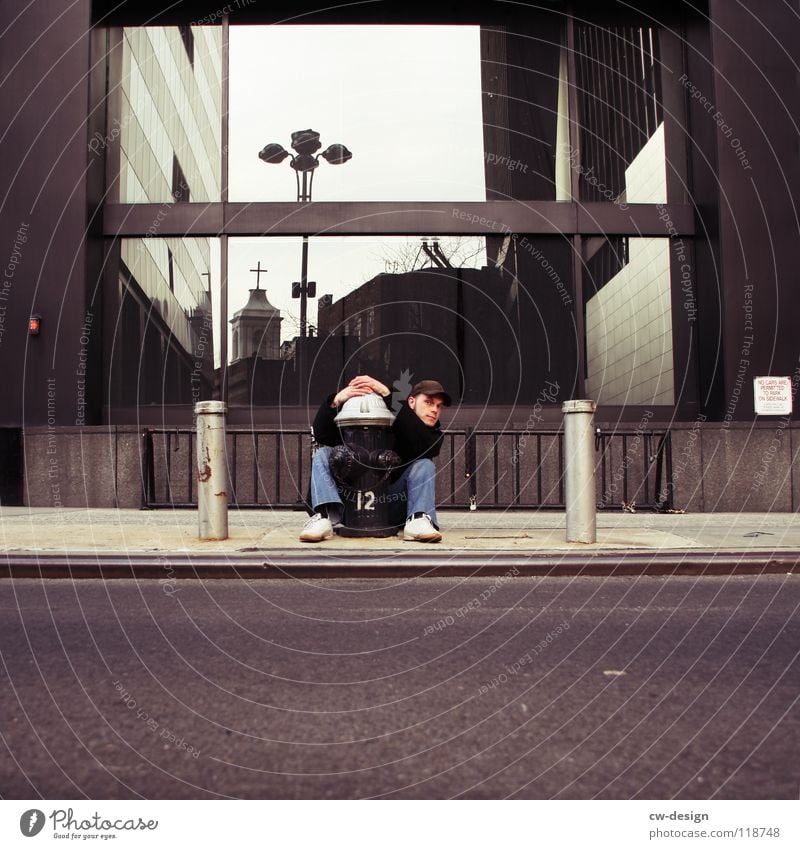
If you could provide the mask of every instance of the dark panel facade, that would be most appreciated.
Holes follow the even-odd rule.
[[[799,3],[759,3],[753,11],[759,23],[746,11],[722,0],[713,0],[711,37],[714,62],[714,109],[704,119],[713,126],[721,191],[719,223],[721,289],[723,293],[723,331],[724,393],[717,414],[725,420],[746,419],[753,416],[752,379],[761,375],[788,375],[800,382],[800,349],[797,342],[797,325],[800,318],[800,289],[797,282],[797,254],[800,235],[800,168],[798,74],[800,59]],[[796,403],[793,418],[800,417]]]
[[[0,255],[4,272],[0,284],[0,367],[6,377],[6,396],[0,408],[0,424],[61,426],[87,422],[94,401],[91,396],[92,368],[100,342],[99,311],[92,299],[93,287],[87,272],[86,235],[88,212],[87,169],[102,167],[102,162],[90,159],[87,148],[87,105],[89,101],[90,3],[80,0],[67,6],[55,0],[37,0],[23,7],[7,3],[0,6],[0,100],[5,118],[0,153]],[[42,316],[39,336],[28,336],[28,319],[31,314]]]

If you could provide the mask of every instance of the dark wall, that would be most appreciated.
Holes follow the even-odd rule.
[[[799,375],[797,328],[800,311],[797,262],[800,229],[798,222],[798,192],[800,188],[800,155],[798,151],[798,63],[800,59],[800,27],[798,23],[799,2],[777,3],[766,0],[747,4],[747,9],[724,0],[712,0],[710,6],[715,88],[716,138],[719,180],[724,189],[719,212],[721,276],[724,287],[723,323],[724,333],[724,395],[722,415],[745,420],[753,415],[752,378],[761,375]],[[752,314],[752,330],[745,319]],[[721,120],[731,131],[718,125]]]
[[[696,217],[696,235],[694,243],[694,282],[696,287],[698,312],[689,344],[698,351],[698,404],[704,414],[718,418],[724,405],[724,376],[722,342],[722,281],[719,262],[719,181],[718,176],[716,126],[709,118],[705,107],[686,86],[687,80],[703,93],[714,91],[714,72],[708,19],[704,16],[687,14],[684,29],[685,48],[684,55],[686,81],[679,80],[686,118],[674,125],[679,134],[683,128],[688,164],[689,202],[693,203]]]
[[[87,123],[90,3],[81,1],[67,4],[53,0],[37,0],[27,5],[4,3],[0,8],[0,101],[5,119],[0,147],[0,199],[0,319],[0,369],[5,379],[5,397],[0,409],[0,425],[72,425],[86,417],[87,385],[83,370],[91,358],[91,344],[99,316],[87,315],[85,233],[87,222]],[[29,314],[40,313],[42,321],[40,336],[27,336]]]

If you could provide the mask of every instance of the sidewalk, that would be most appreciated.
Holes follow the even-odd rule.
[[[503,574],[554,575],[585,574],[733,574],[800,571],[800,515],[783,513],[674,514],[598,512],[596,544],[565,543],[565,513],[546,511],[442,511],[439,516],[445,539],[435,546],[404,542],[401,537],[356,539],[337,537],[319,544],[302,544],[296,539],[306,514],[287,510],[229,511],[229,540],[205,543],[197,539],[197,512],[190,510],[147,511],[104,509],[64,509],[0,507],[0,577],[160,577],[261,577],[362,577],[366,576]]]

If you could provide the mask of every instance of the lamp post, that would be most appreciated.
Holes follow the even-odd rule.
[[[318,167],[320,156],[333,165],[342,165],[352,158],[352,153],[342,144],[332,144],[318,154],[321,145],[318,132],[309,129],[291,133],[291,146],[295,154],[290,154],[282,145],[275,143],[267,144],[258,154],[260,159],[268,164],[279,164],[290,156],[290,166],[295,171],[297,190],[297,201],[301,203],[311,203],[314,171]],[[315,283],[310,283],[311,291],[307,280],[308,268],[308,235],[303,235],[302,240],[301,279],[299,287],[293,287],[293,296],[300,297],[300,327],[301,347],[307,335],[307,297],[315,297]]]

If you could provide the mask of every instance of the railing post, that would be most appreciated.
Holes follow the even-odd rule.
[[[151,431],[145,429],[141,434],[141,510],[151,509],[151,505],[155,502],[155,480],[153,448],[153,439]]]
[[[572,400],[563,402],[564,428],[565,493],[566,511],[566,542],[596,543],[596,507],[593,418],[596,404],[590,400]]]
[[[197,462],[199,538],[203,540],[223,540],[228,538],[228,513],[227,468],[225,460],[225,425],[226,403],[218,401],[204,401],[195,405],[197,437]]]
[[[465,460],[465,477],[468,483],[469,510],[473,511],[477,510],[477,480],[476,476],[477,466],[476,438],[472,427],[465,428],[465,444],[464,448]]]

